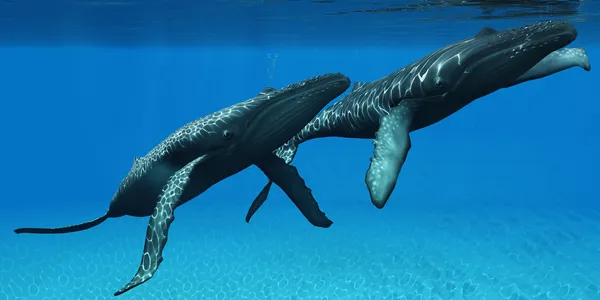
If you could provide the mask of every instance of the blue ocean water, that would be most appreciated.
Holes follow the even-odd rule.
[[[177,209],[160,269],[152,280],[122,295],[120,299],[487,299],[585,299],[600,299],[600,195],[598,191],[600,107],[596,93],[600,77],[596,75],[595,59],[600,56],[600,45],[595,32],[597,11],[589,8],[572,17],[580,35],[572,45],[585,47],[592,63],[592,72],[572,68],[550,76],[496,92],[478,100],[439,123],[412,133],[412,148],[387,207],[379,211],[371,204],[363,178],[373,151],[370,140],[331,138],[313,140],[302,144],[294,163],[322,208],[335,223],[328,230],[311,226],[278,187],[272,189],[269,199],[248,225],[243,220],[248,207],[267,179],[255,166],[219,183],[194,200]],[[105,27],[80,28],[77,34],[43,39],[43,24],[16,22],[12,32],[4,26],[0,51],[0,120],[3,166],[0,217],[0,299],[108,299],[133,276],[139,265],[148,218],[123,217],[109,220],[91,230],[61,235],[15,235],[13,228],[71,225],[103,215],[123,176],[130,170],[134,156],[141,156],[184,123],[251,97],[267,86],[280,87],[323,73],[342,72],[354,81],[373,81],[447,44],[475,34],[485,25],[503,29],[550,17],[449,21],[453,15],[424,11],[418,12],[448,19],[421,23],[392,14],[372,14],[367,17],[313,17],[310,29],[321,26],[325,32],[302,30],[305,19],[254,21],[265,34],[245,35],[243,19],[225,18],[234,6],[250,18],[257,8],[272,17],[299,4],[265,1],[243,11],[243,3],[230,3],[209,13],[220,38],[202,43],[175,43],[169,39],[179,27],[169,28],[152,43],[122,43]],[[15,10],[14,20],[30,20],[26,13]],[[268,26],[290,22],[290,34],[286,36],[285,28]],[[312,8],[308,4],[296,13],[308,16]],[[158,24],[144,32],[146,37],[156,34]],[[102,32],[97,42],[86,31]],[[189,31],[209,33],[212,28],[202,27]],[[111,10],[126,2],[109,2]],[[397,30],[384,26],[397,20]],[[393,38],[380,32],[398,33]]]

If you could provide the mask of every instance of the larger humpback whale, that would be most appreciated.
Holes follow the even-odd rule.
[[[383,208],[396,184],[397,177],[411,147],[410,132],[432,125],[454,113],[473,101],[500,89],[555,73],[578,64],[587,70],[591,69],[584,50],[580,48],[560,50],[576,38],[577,32],[573,25],[566,22],[547,21],[500,31],[485,26],[477,35],[443,47],[412,63],[386,76],[371,82],[356,82],[350,93],[318,115],[292,139],[274,152],[288,163],[293,160],[299,144],[308,140],[325,137],[374,138],[374,154],[365,178],[372,203],[379,208]],[[269,181],[251,205],[246,216],[247,223],[267,198],[273,181]]]
[[[328,227],[333,223],[320,210],[314,198],[295,168],[274,155],[273,151],[295,135],[321,110],[330,102],[351,86],[347,76],[337,73],[314,77],[278,90],[266,89],[258,95],[248,100],[228,107],[187,124],[170,135],[143,157],[137,158],[115,194],[105,215],[95,220],[81,224],[60,228],[16,228],[15,233],[64,233],[84,230],[95,226],[108,219],[126,215],[137,216],[151,216],[148,224],[142,258],[138,271],[130,282],[114,294],[119,295],[147,281],[154,275],[163,259],[162,252],[166,244],[170,225],[174,219],[174,209],[199,195],[218,182],[239,172],[254,164],[260,168],[268,177],[284,190],[300,210],[315,226]]]

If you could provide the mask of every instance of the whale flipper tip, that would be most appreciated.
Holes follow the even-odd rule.
[[[162,253],[168,239],[168,230],[175,218],[174,213],[175,208],[179,206],[181,197],[190,179],[190,175],[193,171],[195,167],[199,165],[209,157],[209,155],[205,155],[195,159],[172,175],[164,187],[157,203],[154,211],[150,218],[147,229],[142,258],[140,264],[136,273],[131,280],[113,295],[117,296],[124,293],[150,280],[158,270],[159,266],[163,261]]]

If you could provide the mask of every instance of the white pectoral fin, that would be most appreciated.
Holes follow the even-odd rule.
[[[172,175],[163,189],[153,213],[150,217],[149,223],[147,229],[143,253],[141,262],[137,272],[130,282],[115,293],[115,296],[125,293],[133,288],[142,284],[152,278],[163,260],[162,253],[168,239],[168,234],[169,228],[174,219],[174,210],[179,204],[184,191],[190,180],[190,175],[194,169],[209,157],[207,154],[192,161]]]
[[[400,171],[406,159],[408,152],[411,147],[411,142],[409,134],[410,116],[410,112],[407,105],[400,105],[391,109],[389,114],[381,118],[379,129],[373,142],[374,146],[374,155],[371,159],[370,165],[365,178],[372,202],[377,208],[383,208],[394,189]]]

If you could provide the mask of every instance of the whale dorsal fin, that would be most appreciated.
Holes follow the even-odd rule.
[[[353,86],[351,91],[353,91],[357,90],[366,84],[367,83],[361,82],[355,82]]]
[[[480,30],[480,32],[474,37],[481,37],[496,33],[499,31],[490,27],[484,27],[484,28]]]
[[[259,94],[259,95],[263,95],[267,94],[276,90],[275,88],[269,87],[265,87]]]

